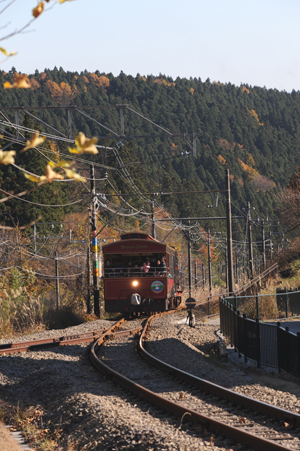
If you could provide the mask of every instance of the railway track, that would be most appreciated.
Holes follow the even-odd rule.
[[[213,432],[249,446],[253,449],[258,449],[266,451],[285,450],[300,450],[300,415],[258,401],[239,394],[215,384],[182,371],[156,358],[145,349],[145,340],[152,317],[146,323],[138,342],[138,348],[132,337],[103,334],[92,346],[90,357],[94,366],[110,375],[112,379],[148,401],[180,417],[181,423],[185,421],[198,423]],[[110,337],[109,345],[102,346]]]
[[[24,352],[33,351],[38,350],[42,348],[75,345],[83,343],[91,343],[104,334],[108,337],[110,337],[115,333],[119,336],[130,334],[134,334],[141,329],[141,327],[120,331],[115,332],[121,325],[125,321],[126,320],[122,319],[114,324],[111,328],[107,329],[102,329],[75,334],[63,336],[55,338],[39,339],[31,340],[29,341],[0,344],[0,355],[10,354]]]

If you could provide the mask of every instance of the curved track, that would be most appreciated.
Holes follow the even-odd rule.
[[[125,338],[119,338],[102,350],[103,358],[98,357],[99,348],[108,338],[105,333],[95,342],[91,349],[90,358],[95,367],[109,374],[111,378],[133,392],[162,408],[182,417],[188,417],[189,422],[193,421],[201,424],[212,431],[241,443],[246,444],[252,448],[266,451],[300,449],[299,431],[300,425],[300,415],[292,413],[238,394],[222,387],[179,370],[157,359],[146,351],[144,344],[144,338],[152,318],[147,320],[138,344],[138,353],[152,365],[151,367],[139,359],[136,352],[135,344]],[[104,361],[110,362],[108,366]]]

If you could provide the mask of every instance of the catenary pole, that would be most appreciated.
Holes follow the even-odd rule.
[[[230,170],[226,169],[226,191],[227,195],[226,200],[227,224],[227,256],[228,262],[227,266],[228,280],[228,289],[229,295],[232,295],[234,291],[233,265],[233,261],[232,238],[232,228],[231,205],[231,201],[230,180],[229,171]]]
[[[99,291],[99,273],[98,254],[97,239],[96,220],[97,216],[98,204],[95,188],[95,181],[94,164],[91,167],[91,182],[92,204],[92,243],[93,265],[93,277],[94,299],[94,315],[100,316]]]
[[[210,241],[210,230],[209,228],[207,233],[208,235],[208,269],[209,275],[208,273],[209,279],[209,289],[210,295],[211,297],[212,291],[212,275],[211,258]]]
[[[154,198],[152,195],[151,206],[151,210],[152,230],[151,234],[152,232],[152,236],[155,240],[156,237],[155,228],[155,207]]]
[[[59,310],[59,281],[58,264],[58,254],[55,250],[55,259],[54,257],[55,263],[55,272],[56,278],[55,276],[56,282],[56,309]]]
[[[191,246],[190,231],[190,227],[188,230],[188,269],[189,291],[189,298],[191,298],[191,294],[192,278],[191,258]],[[189,227],[190,225],[190,220],[189,222]]]
[[[264,220],[262,220],[262,252],[263,266],[263,270],[267,269],[266,268],[266,254],[265,239],[265,235]]]
[[[248,213],[248,231],[249,251],[249,265],[250,275],[250,279],[253,279],[254,275],[254,268],[253,253],[252,234],[252,224],[251,217],[250,202],[247,203]]]

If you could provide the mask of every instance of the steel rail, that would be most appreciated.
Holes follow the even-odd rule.
[[[147,319],[146,323],[139,340],[138,349],[138,353],[147,361],[153,365],[166,372],[180,378],[189,383],[211,393],[211,394],[225,398],[229,401],[243,406],[244,407],[254,410],[289,423],[296,427],[300,427],[300,415],[271,405],[240,394],[208,381],[195,376],[166,363],[157,358],[144,349],[143,342],[149,325],[151,321],[155,316]]]
[[[122,320],[114,324],[111,328],[107,329],[103,329],[65,336],[54,338],[39,339],[23,342],[9,343],[0,345],[0,355],[7,354],[38,350],[39,348],[50,347],[57,347],[61,346],[74,345],[82,343],[94,341],[96,339],[104,333],[112,333],[115,327],[119,327],[124,321],[124,318]],[[117,333],[120,335],[124,334],[124,331]]]
[[[97,355],[97,350],[107,338],[107,333],[104,333],[99,339],[94,342],[90,350],[89,356],[92,364],[100,371],[108,374],[110,378],[118,383],[125,388],[138,395],[144,399],[174,414],[182,416],[189,413],[189,420],[203,424],[210,429],[237,441],[244,443],[262,451],[287,451],[291,449],[278,444],[273,441],[267,440],[244,431],[240,429],[226,424],[222,422],[206,416],[175,403],[164,398],[138,384],[107,366]],[[146,332],[146,328],[153,317],[147,320],[139,341],[141,341]],[[176,373],[177,369],[168,365],[169,372]],[[164,363],[159,360],[159,364]],[[291,415],[294,414],[287,412]]]

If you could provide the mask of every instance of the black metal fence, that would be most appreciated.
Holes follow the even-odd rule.
[[[234,296],[223,298],[225,299],[242,314],[246,313],[247,317],[265,319],[292,318],[290,317],[300,316],[300,289],[292,290],[282,289],[278,288],[275,294],[269,294],[261,295],[255,294],[247,296]]]
[[[295,290],[290,290],[277,288],[276,293],[277,307],[279,312],[284,311],[287,318],[291,316],[300,316],[300,292],[299,288]]]
[[[220,325],[222,333],[229,338],[231,343],[239,353],[243,355],[245,360],[250,359],[257,362],[257,367],[266,366],[277,368],[279,370],[283,370],[296,377],[300,377],[300,331],[296,334],[290,332],[288,327],[284,327],[278,322],[274,324],[261,323],[258,318],[254,320],[246,317],[246,314],[241,314],[236,308],[234,298],[220,298],[219,302],[220,306]]]

